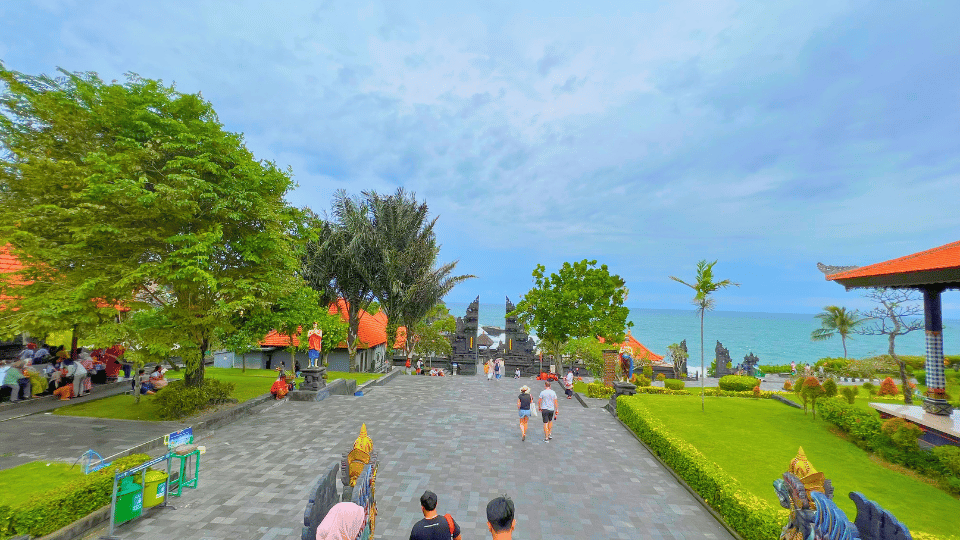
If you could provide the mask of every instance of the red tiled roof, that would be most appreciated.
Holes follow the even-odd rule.
[[[359,349],[372,348],[387,342],[386,334],[387,318],[386,314],[382,311],[372,315],[365,311],[361,310],[360,315],[358,332],[359,336]],[[290,345],[290,337],[273,330],[262,339],[260,346],[271,347],[286,347]],[[336,304],[331,304],[327,313],[334,314],[339,313],[344,322],[348,321],[347,308],[348,304],[341,298]],[[299,345],[298,333],[293,338],[295,347]],[[338,348],[347,348],[346,342],[338,343]],[[398,341],[401,334],[398,329]],[[395,345],[403,342],[396,341]]]
[[[656,354],[651,351],[641,343],[628,332],[625,340],[626,344],[632,348],[636,359],[648,358],[654,361],[662,361],[664,357]],[[611,344],[611,348],[619,349],[624,344],[620,343]],[[601,343],[605,343],[605,339],[601,337],[599,339]]]
[[[935,248],[890,260],[833,274],[827,275],[826,279],[830,281],[841,279],[859,278],[949,269],[960,269],[960,240]]]

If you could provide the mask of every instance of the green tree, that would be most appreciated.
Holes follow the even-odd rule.
[[[682,380],[686,377],[687,371],[688,352],[685,348],[679,344],[675,343],[668,346],[668,353],[673,364],[674,378]]]
[[[919,303],[920,297],[917,291],[905,289],[891,289],[877,288],[869,291],[864,296],[878,303],[877,307],[865,314],[868,324],[856,329],[856,333],[864,335],[886,335],[888,340],[888,354],[898,365],[904,399],[905,404],[913,404],[912,393],[906,371],[906,363],[895,353],[895,339],[899,336],[924,328],[923,309]]]
[[[729,280],[715,281],[713,274],[713,267],[717,262],[716,260],[710,263],[702,259],[697,265],[697,272],[693,283],[688,283],[674,276],[670,276],[671,279],[687,286],[694,290],[695,294],[692,303],[696,306],[698,315],[700,319],[701,341],[701,384],[702,388],[701,397],[702,410],[705,410],[704,397],[705,386],[703,378],[705,377],[704,332],[704,324],[705,312],[713,309],[715,302],[711,295],[718,290],[733,286],[740,286]]]
[[[822,312],[814,317],[820,319],[821,327],[813,331],[810,338],[815,341],[821,341],[829,339],[836,335],[841,337],[844,353],[844,358],[848,357],[846,344],[846,340],[851,332],[855,330],[857,326],[863,323],[864,319],[858,318],[856,311],[848,311],[845,307],[831,306],[826,306]]]
[[[582,361],[585,367],[596,377],[601,377],[603,373],[603,345],[596,337],[583,337],[579,338],[570,339],[563,348],[563,352],[571,358],[571,364]]]
[[[356,356],[359,344],[359,325],[361,314],[369,308],[375,297],[368,278],[370,270],[378,261],[376,250],[370,239],[370,213],[368,205],[361,199],[349,196],[341,189],[334,196],[331,220],[313,219],[313,229],[317,231],[316,239],[308,242],[301,263],[301,272],[307,284],[335,303],[337,311],[346,315],[348,328],[346,341],[349,357],[349,371],[356,371]]]
[[[597,260],[584,260],[573,263],[565,262],[557,273],[546,275],[544,266],[538,264],[532,273],[535,285],[520,301],[511,315],[526,327],[533,328],[543,347],[554,353],[558,362],[562,361],[562,349],[570,338],[603,337],[606,341],[616,343],[624,341],[626,328],[631,327],[633,322],[626,322],[630,310],[623,305],[628,293],[625,283],[618,275],[610,274],[607,265],[597,266]]]
[[[455,319],[449,312],[445,305],[441,302],[434,305],[430,312],[415,325],[411,336],[409,332],[405,341],[404,347],[410,347],[410,351],[407,355],[408,359],[416,357],[431,357],[448,356],[452,354],[452,349],[449,336],[455,331],[456,325]]]
[[[136,354],[157,354],[157,348],[175,349],[186,363],[185,383],[194,387],[203,383],[203,360],[217,334],[236,319],[235,314],[267,305],[293,287],[298,252],[300,212],[286,204],[285,197],[292,185],[290,175],[273,164],[256,160],[245,146],[241,135],[223,130],[211,104],[197,95],[180,93],[160,82],[129,75],[125,83],[104,84],[96,75],[62,72],[63,78],[32,77],[0,68],[0,77],[7,87],[0,101],[0,145],[7,151],[0,166],[0,233],[27,268],[23,275],[39,276],[77,292],[69,297],[83,310],[88,302],[121,303],[131,309],[112,334],[128,340]],[[15,288],[6,294],[26,297]]]

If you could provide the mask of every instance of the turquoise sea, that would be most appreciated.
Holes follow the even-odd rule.
[[[814,343],[810,338],[811,332],[820,326],[813,314],[784,314],[714,311],[706,314],[704,329],[704,346],[707,363],[713,358],[716,341],[720,340],[729,351],[735,364],[751,352],[760,358],[761,364],[784,365],[794,361],[799,364],[810,363],[827,356],[844,356],[840,337]],[[693,310],[631,309],[629,320],[634,323],[632,335],[655,353],[665,355],[668,345],[686,339],[691,361],[699,364],[699,319]],[[887,353],[888,344],[886,336],[864,336],[856,335],[847,340],[849,357],[864,357]],[[924,332],[919,330],[896,339],[896,353],[907,355],[924,355]],[[503,304],[480,303],[479,325],[504,327],[505,308]],[[960,354],[960,332],[950,332],[960,328],[960,320],[944,320],[944,349],[947,354]],[[447,302],[451,315],[463,317],[468,304],[459,302]]]

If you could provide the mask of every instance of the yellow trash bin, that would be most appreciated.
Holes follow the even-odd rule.
[[[166,487],[167,473],[163,471],[158,471],[148,470],[145,474],[145,480],[143,498],[143,507],[148,508],[156,506],[160,504],[165,500],[166,492]],[[139,475],[137,479],[139,482]]]

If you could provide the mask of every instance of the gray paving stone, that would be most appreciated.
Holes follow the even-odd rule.
[[[406,538],[414,522],[421,518],[418,496],[428,487],[439,495],[439,512],[453,514],[468,538],[486,538],[485,504],[500,493],[510,494],[518,508],[516,538],[641,538],[664,539],[703,538],[730,539],[730,535],[605,410],[581,408],[574,400],[561,400],[561,412],[551,443],[543,443],[541,422],[531,419],[527,442],[520,441],[515,401],[519,386],[524,383],[539,391],[535,380],[487,382],[483,377],[442,378],[402,376],[364,397],[334,396],[321,402],[283,402],[255,410],[251,415],[216,431],[201,441],[208,449],[203,457],[199,490],[185,490],[183,498],[170,500],[177,509],[154,513],[117,529],[122,538],[253,539],[297,539],[307,492],[317,477],[351,445],[364,421],[382,461],[377,480],[378,538]]]

